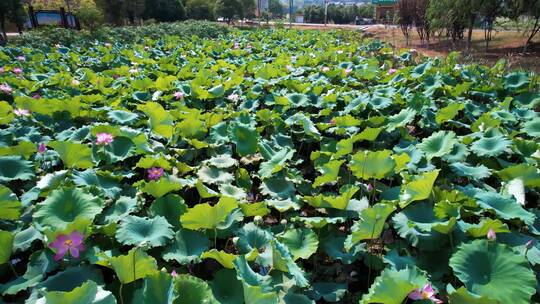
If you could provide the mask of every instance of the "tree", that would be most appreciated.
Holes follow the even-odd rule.
[[[240,0],[242,9],[242,11],[240,16],[242,19],[247,18],[251,18],[255,17],[255,12],[257,8],[255,0]]]
[[[504,0],[483,0],[481,5],[478,7],[479,11],[479,15],[483,16],[484,20],[483,20],[485,43],[485,47],[487,51],[489,43],[492,39],[492,35],[493,27],[495,21],[497,17],[501,16],[504,6]]]
[[[206,20],[216,20],[215,13],[215,9],[216,3],[212,0],[187,0],[186,5],[187,19]]]
[[[0,45],[4,45],[7,41],[7,36],[5,26],[6,21],[10,21],[16,24],[18,28],[22,28],[22,24],[24,23],[25,19],[25,12],[21,0],[2,0],[0,3]]]
[[[418,34],[422,43],[426,41],[429,42],[430,36],[430,25],[427,13],[428,6],[429,0],[416,0],[414,4],[415,7],[413,17],[415,27]]]
[[[451,39],[455,42],[459,40],[463,39],[466,26],[466,22],[464,14],[458,8],[455,0],[441,0],[437,1],[429,1],[427,12],[427,17],[429,21],[431,32],[437,32],[439,37],[444,36]]]
[[[410,44],[409,43],[410,32],[409,31],[412,27],[414,23],[415,15],[415,8],[416,10],[415,0],[400,0],[398,3],[399,21],[398,21],[401,29],[406,41],[406,45]]]
[[[186,11],[181,1],[179,0],[146,0],[145,9],[142,16],[146,19],[153,19],[157,21],[164,22],[169,22],[183,20],[186,18]]]
[[[314,5],[309,5],[311,6],[306,6],[304,9],[304,18],[307,23],[323,23],[324,21],[324,10],[322,6]]]
[[[107,21],[111,24],[119,26],[124,24],[124,18],[126,14],[124,9],[125,5],[125,0],[95,0],[96,5],[99,7],[104,14]]]
[[[270,14],[271,14],[273,18],[281,18],[283,15],[284,8],[280,1],[278,0],[269,0],[268,3],[268,10]]]
[[[524,45],[524,51],[526,51],[527,47],[531,44],[534,38],[540,31],[540,0],[509,0],[508,3],[508,13],[510,18],[515,19],[519,18],[521,16],[525,17],[531,21],[530,25],[527,30],[530,32],[526,41]]]
[[[241,16],[242,14],[242,6],[239,0],[218,0],[216,4],[216,9],[217,15],[223,17],[226,21],[227,19],[227,25],[231,23],[235,16]]]

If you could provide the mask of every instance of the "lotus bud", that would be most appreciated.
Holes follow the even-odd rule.
[[[233,244],[235,244],[236,245],[239,239],[239,237],[233,237],[232,240]]]
[[[258,215],[259,216],[255,216],[254,218],[254,222],[257,226],[258,225],[262,224],[263,220],[263,218],[262,217]]]
[[[532,239],[528,241],[525,246],[526,246],[527,251],[528,250],[532,248],[534,244],[534,240]]]
[[[490,228],[487,233],[487,236],[488,240],[493,241],[497,240],[496,239],[496,235],[495,231],[491,228]]]

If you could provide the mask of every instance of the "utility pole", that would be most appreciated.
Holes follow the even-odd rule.
[[[328,3],[327,1],[329,0],[324,0],[324,25],[326,28],[327,24],[327,13]]]
[[[293,1],[295,0],[289,0],[289,28],[292,28],[292,23],[293,15],[292,17],[293,7]]]

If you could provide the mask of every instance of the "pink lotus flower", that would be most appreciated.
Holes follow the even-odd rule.
[[[532,239],[528,241],[525,246],[526,246],[527,251],[528,250],[532,248],[534,244],[534,240]]]
[[[367,187],[366,187],[368,192],[374,191],[373,190],[374,188],[372,184],[370,183],[368,183]]]
[[[38,93],[36,93],[31,97],[34,99],[40,99],[41,97],[42,96]]]
[[[235,93],[231,94],[227,97],[228,100],[233,101],[235,102],[239,100],[239,95],[237,94],[233,94]]]
[[[164,173],[164,169],[160,167],[153,167],[147,170],[149,180],[158,180],[162,177]]]
[[[178,274],[174,268],[171,273],[171,275],[174,279],[175,278],[179,275]]]
[[[344,70],[345,74],[348,75],[352,72],[352,69],[348,68]]]
[[[5,72],[5,68],[4,67],[0,67],[0,73],[4,73]]]
[[[443,303],[443,302],[435,297],[435,292],[432,286],[429,283],[424,285],[422,289],[419,288],[409,293],[408,298],[414,300],[430,300],[435,303]]]
[[[112,134],[108,133],[97,133],[96,136],[96,144],[101,145],[106,145],[111,144],[114,138]]]
[[[25,116],[30,116],[30,111],[26,109],[20,109],[18,108],[14,110],[14,113],[15,115],[20,117]]]
[[[491,228],[490,228],[487,233],[487,236],[488,240],[493,241],[497,240],[496,239],[496,235],[495,231]]]
[[[0,91],[1,91],[6,94],[10,94],[9,95],[13,93],[13,89],[7,84],[1,84],[0,87]]]
[[[238,49],[239,47],[239,43],[237,42],[235,42],[233,46],[233,49]]]
[[[104,46],[108,48],[112,47],[112,44],[110,43],[104,43]]]
[[[326,67],[322,67],[321,71],[322,69],[322,72],[326,72],[330,71],[330,68],[325,66]]]
[[[78,86],[80,83],[81,82],[76,79],[73,79],[72,82],[73,87],[74,86]]]
[[[182,99],[184,97],[184,93],[182,92],[178,91],[174,93],[174,96],[176,100]]]
[[[84,236],[77,231],[73,231],[69,235],[59,234],[56,238],[49,246],[51,249],[55,249],[56,253],[54,257],[55,260],[58,261],[64,257],[68,251],[73,258],[78,258],[80,251],[86,250],[83,244],[83,240]]]
[[[40,143],[38,147],[38,153],[42,154],[46,152],[47,149],[45,144],[44,143]]]
[[[344,51],[342,50],[337,50],[337,52],[336,50],[337,54],[343,54]]]
[[[23,62],[27,60],[26,59],[24,56],[18,56],[17,59],[18,60]]]
[[[389,69],[387,73],[389,74],[387,75],[391,75],[397,72],[397,69],[392,68],[390,69]]]
[[[19,67],[15,68],[14,67],[13,72],[18,75],[19,75],[23,73],[23,69],[21,68],[17,68]]]

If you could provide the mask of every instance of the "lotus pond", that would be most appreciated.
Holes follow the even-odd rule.
[[[413,50],[397,51],[383,43],[367,40],[353,32],[264,30],[256,31],[232,31],[217,38],[166,36],[122,43],[113,36],[99,41],[85,39],[71,45],[23,44],[0,48],[0,303],[251,303],[516,303],[538,302],[540,214],[540,152],[539,77],[527,72],[506,72],[503,61],[492,67],[459,64],[456,53],[442,59],[423,58]]]

